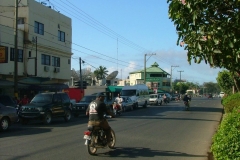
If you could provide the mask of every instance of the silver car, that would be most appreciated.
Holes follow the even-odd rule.
[[[4,106],[4,105],[0,103],[0,122],[1,126],[0,129],[1,131],[5,131],[8,130],[9,126],[14,123],[17,122],[18,118],[17,112],[16,108],[8,106]]]

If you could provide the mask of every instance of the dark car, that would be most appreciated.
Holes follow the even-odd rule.
[[[90,103],[91,102],[96,99],[96,95],[86,95],[88,96],[84,96],[79,102],[74,105],[76,106],[73,106],[72,111],[73,115],[76,117],[77,117],[81,114],[85,114],[86,112],[86,110],[88,106]]]
[[[18,118],[17,111],[16,113],[16,108],[10,106],[6,106],[0,103],[0,122],[1,126],[0,130],[4,131],[8,130],[9,126],[14,123],[17,122]]]
[[[0,103],[6,106],[11,106],[15,108],[17,108],[17,104],[13,99],[13,98],[7,95],[0,95]]]
[[[25,105],[22,106],[19,112],[19,115],[21,123],[24,124],[28,122],[29,120],[34,119],[38,119],[42,120],[45,124],[49,124],[52,122],[52,118],[57,117],[62,117],[66,120],[64,121],[69,121],[71,118],[71,108],[70,99],[68,95],[66,93],[62,92],[50,92],[46,93],[42,93],[38,94],[33,98],[29,104]]]
[[[124,99],[123,97],[122,108],[122,109],[124,112],[128,110],[133,110],[135,103],[130,99],[132,98],[126,97]]]

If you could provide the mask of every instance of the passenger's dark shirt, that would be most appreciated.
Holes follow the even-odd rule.
[[[187,103],[190,99],[186,94],[183,99],[183,101],[187,101]]]
[[[87,112],[89,112],[89,120],[94,120],[99,121],[97,120],[102,120],[103,118],[104,113],[108,112],[107,111],[107,108],[105,103],[98,100],[93,100],[95,101],[92,101],[89,105],[87,109]]]

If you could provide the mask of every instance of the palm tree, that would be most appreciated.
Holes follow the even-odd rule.
[[[101,79],[107,78],[105,77],[109,74],[107,74],[108,71],[106,67],[100,66],[99,68],[94,71],[94,75],[96,76],[98,80]]]

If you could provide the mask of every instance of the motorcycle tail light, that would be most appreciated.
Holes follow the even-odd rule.
[[[92,131],[84,131],[84,135],[86,135],[90,136],[91,132]]]

